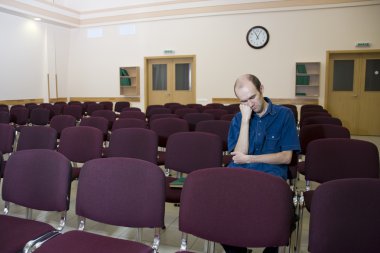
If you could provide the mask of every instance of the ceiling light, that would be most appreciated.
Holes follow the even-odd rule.
[[[41,21],[41,18],[35,17],[37,18],[34,18],[35,21]]]

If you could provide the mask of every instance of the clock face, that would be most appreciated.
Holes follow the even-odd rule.
[[[268,43],[269,39],[269,34],[267,30],[267,29],[261,26],[254,26],[248,31],[246,39],[250,47],[257,49],[263,48]]]

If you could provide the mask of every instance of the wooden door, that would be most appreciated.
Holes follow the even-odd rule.
[[[195,56],[177,56],[175,57],[159,57],[145,58],[146,74],[146,83],[145,87],[146,93],[146,105],[161,104],[172,102],[177,102],[183,104],[195,103]]]
[[[380,105],[380,52],[341,52],[343,53],[336,52],[328,54],[328,58],[326,98],[327,98],[326,107],[331,114],[341,119],[344,126],[350,130],[351,134],[358,135],[380,135],[380,119],[378,109]]]

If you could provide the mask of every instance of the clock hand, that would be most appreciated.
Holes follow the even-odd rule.
[[[255,31],[254,34],[255,34],[257,39],[259,39],[259,37],[257,33]]]

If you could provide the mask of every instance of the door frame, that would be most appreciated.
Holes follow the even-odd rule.
[[[195,101],[196,99],[196,55],[171,55],[169,56],[150,56],[144,57],[144,101],[145,109],[148,105],[149,97],[149,87],[148,83],[149,77],[149,66],[148,64],[150,60],[167,59],[191,58],[193,66],[193,71],[192,75],[195,77],[192,80],[192,87],[195,97]]]

